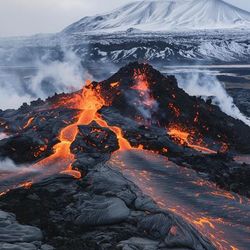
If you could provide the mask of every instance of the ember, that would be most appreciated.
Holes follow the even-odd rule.
[[[175,107],[173,103],[169,103],[168,106],[170,110],[172,110],[177,118],[180,116],[180,112],[179,108]]]

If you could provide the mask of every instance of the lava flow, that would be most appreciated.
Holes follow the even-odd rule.
[[[250,203],[247,198],[220,189],[210,182],[205,181],[198,177],[194,171],[177,165],[171,162],[165,157],[159,155],[149,151],[141,150],[133,150],[131,151],[123,151],[114,153],[108,163],[114,168],[118,168],[126,177],[139,186],[141,190],[155,200],[160,207],[179,215],[195,227],[214,244],[220,250],[244,250],[249,249],[250,241],[249,237],[250,229],[249,219],[250,213]]]
[[[98,114],[98,110],[99,110],[105,105],[105,101],[98,92],[98,89],[94,89],[92,84],[89,81],[83,89],[80,101],[78,97],[75,102],[78,106],[77,108],[81,110],[80,114],[77,121],[73,124],[66,127],[60,132],[59,138],[60,142],[54,146],[55,153],[49,157],[37,163],[37,165],[43,167],[52,164],[55,160],[63,163],[63,165],[61,173],[69,174],[77,178],[81,178],[81,173],[78,171],[72,169],[72,163],[75,161],[74,156],[71,152],[70,147],[74,141],[77,135],[79,125],[87,125],[94,121],[102,127],[108,128],[115,133],[119,143],[119,150],[126,150],[132,148],[129,142],[123,137],[122,130],[118,127],[113,126],[109,126],[107,122]],[[65,164],[68,166],[65,169]]]
[[[20,172],[8,175],[8,181],[0,179],[7,182],[4,188],[0,189],[1,195],[5,194],[7,190],[13,189],[19,187],[27,187],[26,183],[28,182],[30,187],[30,183],[34,183],[52,175],[60,173],[70,175],[76,178],[81,178],[81,174],[78,170],[73,170],[72,165],[75,160],[74,154],[72,154],[70,148],[78,133],[78,125],[87,125],[94,121],[102,127],[108,128],[115,133],[119,144],[119,150],[125,150],[132,149],[132,147],[128,141],[124,137],[121,128],[114,126],[109,126],[107,122],[97,113],[105,104],[105,102],[98,92],[98,88],[94,89],[93,85],[89,81],[83,89],[83,90],[79,99],[79,95],[74,95],[74,101],[72,98],[69,100],[73,107],[80,110],[79,114],[75,123],[69,125],[62,129],[58,137],[59,141],[53,148],[54,153],[48,157],[40,161],[29,168],[31,170],[20,171]],[[30,125],[34,118],[30,118],[25,127]],[[68,105],[66,103],[62,104],[60,105]]]
[[[205,143],[203,143],[201,138],[199,138],[199,140],[193,143],[194,142],[190,142],[194,139],[193,138],[192,134],[196,135],[198,134],[194,131],[188,132],[183,129],[179,126],[175,126],[177,125],[173,126],[170,126],[170,128],[168,128],[168,133],[170,137],[171,137],[179,143],[179,144],[184,145],[185,145],[198,151],[210,154],[216,154],[217,152],[213,150],[210,149],[204,145],[203,144]]]

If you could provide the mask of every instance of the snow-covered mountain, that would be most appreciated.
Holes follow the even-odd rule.
[[[111,32],[131,30],[154,31],[169,31],[184,30],[207,29],[218,29],[241,28],[250,28],[250,13],[229,4],[221,0],[146,0],[133,2],[111,12],[100,15],[85,17],[79,21],[71,25],[64,30],[65,33],[91,32]]]
[[[148,0],[146,1],[134,2],[112,12],[100,16],[86,17],[57,34],[41,35],[26,37],[0,39],[0,66],[26,64],[32,64],[39,60],[61,60],[64,49],[72,51],[84,62],[105,63],[122,63],[138,60],[146,60],[152,63],[174,63],[178,64],[203,63],[211,64],[216,63],[220,64],[227,63],[250,63],[250,13],[228,4],[221,0]]]

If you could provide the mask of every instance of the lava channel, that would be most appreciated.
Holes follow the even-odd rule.
[[[176,165],[168,160],[167,158],[151,152],[143,150],[133,150],[129,151],[115,152],[108,163],[115,169],[119,169],[126,177],[139,186],[141,190],[155,200],[159,206],[172,212],[180,216],[195,227],[206,237],[220,250],[244,250],[249,249],[250,243],[250,203],[247,198],[219,189],[214,184],[200,179],[195,171],[182,167]]]
[[[102,127],[108,128],[116,134],[119,145],[119,150],[127,150],[133,148],[130,144],[123,136],[122,130],[118,127],[114,126],[109,126],[107,122],[97,112],[105,105],[105,101],[99,94],[97,89],[95,89],[89,81],[83,89],[80,100],[76,95],[75,100],[70,99],[69,101],[74,103],[74,108],[79,109],[80,112],[76,122],[65,127],[61,131],[58,137],[59,141],[53,148],[54,153],[48,157],[31,166],[23,168],[20,171],[6,175],[0,179],[0,196],[13,189],[21,187],[29,188],[34,183],[36,183],[46,178],[59,173],[70,175],[76,178],[81,178],[81,173],[78,171],[73,169],[72,165],[75,160],[74,154],[72,154],[70,148],[78,133],[78,125],[87,125],[94,121]],[[25,126],[26,127],[34,120],[31,117]]]

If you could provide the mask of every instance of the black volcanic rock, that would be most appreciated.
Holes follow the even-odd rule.
[[[71,146],[71,150],[74,154],[89,153],[87,154],[103,153],[101,154],[109,153],[113,152],[119,149],[119,147],[116,136],[112,131],[106,128],[103,128],[96,123],[97,122],[92,122],[92,123],[86,126],[82,125],[78,126],[79,131],[77,136],[75,140],[72,144]]]
[[[8,213],[0,210],[0,249],[4,250],[11,249],[28,249],[33,250],[31,249],[37,250],[41,249],[48,250],[53,250],[53,247],[52,247],[48,245],[42,245],[41,240],[42,242],[43,236],[41,230],[35,227],[30,226],[26,225],[22,225],[17,222],[14,214]]]
[[[33,226],[39,227],[43,232],[45,242],[61,250],[117,249],[128,244],[134,249],[138,244],[145,247],[150,243],[155,246],[154,250],[161,248],[170,249],[174,246],[179,246],[183,249],[215,249],[212,244],[184,221],[171,213],[158,208],[154,201],[148,197],[143,195],[141,191],[131,182],[126,179],[121,173],[113,169],[107,164],[99,164],[94,167],[87,169],[88,174],[82,180],[76,181],[71,177],[61,176],[55,176],[34,185],[29,189],[19,189],[11,191],[5,196],[0,199],[0,208],[10,212],[14,212],[21,223],[28,223]],[[173,226],[179,234],[174,235],[171,230]]]
[[[222,177],[231,171],[232,165],[240,166],[231,159],[222,160],[224,165],[217,164],[218,158],[211,161],[209,157],[185,145],[180,145],[167,134],[167,128],[173,124],[178,124],[183,128],[195,132],[205,143],[210,148],[216,151],[221,149],[225,142],[228,146],[229,154],[250,153],[249,144],[250,128],[240,121],[232,118],[221,112],[219,108],[199,98],[191,97],[178,87],[175,77],[170,76],[166,77],[148,64],[132,63],[121,69],[107,80],[100,82],[93,82],[92,86],[100,93],[107,103],[99,112],[109,124],[120,127],[132,146],[137,147],[141,145],[146,149],[155,151],[169,157],[173,157],[174,161],[203,172],[209,175],[209,179],[214,181],[224,188],[234,187],[234,191],[248,195],[249,191],[242,188],[246,183],[237,177],[242,168],[236,172],[228,178]],[[33,162],[52,154],[54,145],[58,142],[58,136],[61,129],[75,122],[79,110],[74,109],[74,101],[76,96],[81,97],[81,91],[70,94],[56,94],[45,101],[38,100],[18,110],[8,110],[0,112],[0,131],[7,133],[10,137],[0,142],[0,154],[2,158],[7,157],[19,163]],[[109,154],[118,149],[118,142],[113,132],[106,128],[101,128],[94,123],[86,126],[79,126],[79,132],[71,147],[72,152],[76,155],[76,160],[73,166],[77,169],[85,171],[88,166],[94,167],[97,163],[105,162],[109,158]],[[134,87],[138,83],[138,79],[147,81],[148,87],[148,97],[153,98],[156,104],[153,108],[142,109],[143,99]],[[202,159],[198,166],[194,156]],[[84,160],[85,164],[79,164],[79,159]],[[28,122],[30,118],[34,118],[29,125]],[[94,134],[90,132],[96,130]],[[215,165],[221,167],[211,167]]]
[[[166,132],[166,129],[161,127],[155,126],[151,126],[139,125],[134,119],[130,118],[124,118],[124,115],[119,112],[116,108],[108,107],[104,107],[99,111],[104,119],[110,124],[118,125],[122,130],[124,135],[129,141],[133,147],[137,147],[140,145],[142,145],[144,149],[152,150],[154,151],[163,153],[162,149],[167,148],[168,150],[168,155],[184,155],[199,154],[199,153],[189,148],[181,146],[177,144],[172,140],[171,140]]]
[[[26,135],[18,135],[11,137],[11,138],[0,141],[0,157],[5,158],[10,158],[14,161],[18,163],[24,163],[33,161],[37,158],[34,155],[39,152],[40,148],[42,148],[46,146],[44,142],[40,140],[37,139],[37,138]],[[43,151],[41,151],[42,156],[45,156]]]
[[[10,137],[0,141],[0,157],[7,157],[18,163],[33,162],[48,156],[53,152],[53,146],[59,141],[58,137],[60,130],[69,124],[74,122],[75,118],[79,111],[78,110],[62,107],[53,108],[48,101],[41,106],[37,106],[37,101],[34,105],[28,106],[24,111],[22,107],[17,111],[9,110],[4,111],[0,116],[0,121],[3,125],[1,126],[2,132],[6,132]],[[30,119],[32,119],[30,123],[28,123]]]
[[[148,64],[130,63],[108,79],[99,83],[95,83],[95,86],[101,86],[101,93],[107,103],[112,103],[112,107],[114,107],[124,115],[134,119],[139,116],[141,120],[146,119],[138,110],[138,106],[131,102],[131,97],[137,92],[133,88],[137,83],[138,80],[135,78],[135,74],[143,75],[149,86],[149,94],[157,103],[157,108],[149,110],[151,113],[151,121],[160,124],[161,127],[167,127],[172,124],[178,124],[189,129],[194,129],[208,140],[211,140],[216,143],[222,142],[228,144],[230,149],[238,151],[242,153],[250,153],[250,127],[245,124],[241,121],[230,117],[221,111],[218,107],[206,102],[200,98],[190,96],[177,86],[177,82],[174,76],[165,77],[158,71]],[[112,83],[118,83],[120,84],[113,88]],[[177,110],[177,115],[175,109]]]

